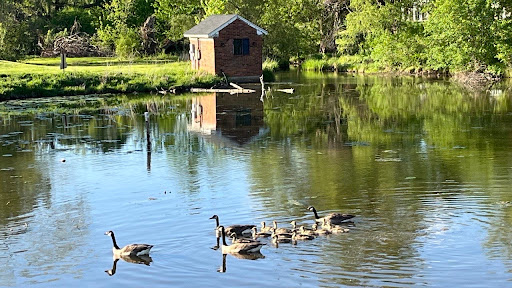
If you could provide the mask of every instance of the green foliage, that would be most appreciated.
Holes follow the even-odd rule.
[[[101,11],[98,9],[81,9],[74,7],[66,7],[61,10],[57,11],[51,19],[48,28],[50,29],[47,31],[62,31],[66,29],[70,29],[74,23],[76,19],[80,24],[80,31],[92,35],[96,33],[96,29],[99,28],[99,24],[98,20],[101,15]]]
[[[205,18],[211,15],[220,14],[228,14],[228,10],[227,3],[228,5],[228,0],[201,0],[201,7],[203,8],[204,12],[204,18]]]
[[[512,18],[509,17],[498,22],[494,31],[495,35],[497,38],[496,43],[496,47],[497,53],[496,58],[498,59],[508,66],[512,66]]]
[[[435,0],[419,6],[417,1],[398,1],[382,4],[369,0],[356,0],[351,2],[351,12],[346,18],[346,29],[340,33],[337,42],[339,51],[349,55],[359,54],[368,58],[382,69],[403,70],[419,68],[435,70],[475,71],[482,71],[491,66],[490,71],[500,71],[502,66],[511,64],[512,40],[512,30],[510,19],[502,17],[504,7],[508,12],[511,7],[508,1],[466,0]],[[426,21],[420,22],[412,21],[413,8],[429,13]]]
[[[115,51],[115,53],[122,57],[132,57],[139,53],[142,47],[141,43],[142,41],[138,31],[148,17],[154,13],[154,7],[153,9],[154,0],[114,0],[106,4],[103,19],[101,26],[97,32],[97,39],[96,44],[100,45],[106,50]]]
[[[18,59],[24,55],[28,54],[31,49],[32,44],[29,38],[19,37],[20,33],[22,35],[29,33],[29,28],[27,24],[22,22],[6,22],[4,23],[0,23],[0,59],[14,60]]]
[[[155,12],[158,22],[158,30],[166,37],[173,40],[177,40],[183,38],[183,33],[195,25],[198,20],[202,19],[203,13],[200,0],[155,0]]]
[[[81,25],[81,30],[92,36],[93,42],[107,52],[116,53],[124,57],[134,57],[142,51],[140,29],[146,19],[152,15],[156,16],[155,32],[151,37],[162,43],[166,40],[181,41],[184,32],[209,15],[227,13],[240,15],[270,32],[264,39],[264,56],[285,60],[302,59],[306,56],[332,49],[334,35],[339,53],[343,55],[360,55],[364,61],[358,64],[363,69],[409,70],[422,69],[454,71],[463,70],[475,70],[504,71],[512,65],[512,16],[504,17],[504,11],[512,11],[512,2],[503,0],[442,0],[420,1],[331,0],[327,1],[311,0],[91,0],[52,0],[36,1],[2,0],[0,6],[0,59],[19,59],[27,55],[37,55],[51,44],[57,35],[68,32],[76,19]],[[331,63],[309,62],[304,65],[307,69],[346,69],[345,63]],[[414,10],[429,14],[423,22],[412,22]]]
[[[264,70],[274,71],[278,70],[279,65],[278,60],[271,58],[266,58],[262,65]]]
[[[120,37],[116,39],[115,46],[115,51],[117,56],[125,58],[132,58],[138,55],[142,47],[141,44],[141,38],[136,29],[134,28],[126,28],[121,31]]]
[[[435,68],[444,68],[449,67],[458,70],[471,70],[478,68],[482,65],[487,65],[496,62],[494,58],[497,53],[495,48],[496,36],[492,33],[495,20],[495,9],[491,7],[491,3],[484,0],[459,0],[455,1],[441,0],[436,0],[434,5],[430,6],[430,13],[429,20],[425,22],[425,35],[430,48],[428,51],[428,64]]]
[[[328,65],[327,60],[321,59],[309,58],[311,59],[307,59],[302,63],[301,68],[306,71],[322,71],[327,69]]]
[[[295,0],[293,1],[281,0],[266,2],[259,20],[255,22],[270,32],[265,39],[265,54],[288,60],[291,56],[298,55],[307,55],[318,51],[320,40],[320,7],[315,0]]]

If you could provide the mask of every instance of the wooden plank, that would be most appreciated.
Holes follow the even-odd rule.
[[[238,89],[244,89],[244,88],[234,83],[229,83],[230,85]]]
[[[210,92],[229,93],[233,93],[231,94],[240,93],[254,93],[255,91],[256,90],[248,89],[216,89],[198,88],[192,88],[191,87],[190,92]]]
[[[284,89],[276,89],[276,91],[278,91],[286,93],[293,94],[294,92],[294,88],[288,88]]]

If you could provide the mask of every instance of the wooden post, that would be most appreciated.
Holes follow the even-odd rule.
[[[61,55],[60,68],[61,69],[64,71],[65,68],[67,68],[66,55],[67,54],[63,51],[61,51],[60,57]]]

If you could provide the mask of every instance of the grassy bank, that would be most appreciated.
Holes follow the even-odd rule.
[[[189,62],[175,62],[171,59],[164,60],[152,59],[127,60],[108,58],[68,58],[68,67],[63,71],[59,68],[60,58],[36,58],[27,60],[22,63],[16,62],[0,61],[0,100],[37,97],[113,93],[148,92],[179,86],[184,87],[194,86],[199,87],[207,87],[219,80],[216,76],[191,70]]]
[[[364,73],[372,73],[376,74],[381,73],[386,73],[406,75],[442,76],[454,76],[462,74],[471,74],[471,71],[451,71],[437,70],[427,67],[423,67],[419,66],[415,67],[397,67],[393,68],[380,65],[379,64],[361,56],[338,56],[340,57],[323,55],[312,55],[311,57],[303,61],[300,66],[303,71],[332,71],[341,72]],[[512,76],[512,68],[508,68],[501,72],[491,71],[485,71],[472,74],[481,74],[487,77],[493,78],[495,80],[502,77],[509,78]]]
[[[382,72],[386,70],[385,67],[380,67],[376,64],[370,61],[365,60],[362,56],[339,56],[341,57],[322,55],[313,55],[313,56],[303,61],[300,66],[302,70],[309,71],[331,71],[344,72],[367,73],[371,73]]]

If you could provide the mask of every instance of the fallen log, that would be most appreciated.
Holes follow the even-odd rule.
[[[233,94],[240,93],[252,93],[256,92],[255,90],[251,89],[243,89],[245,88],[239,89],[226,89],[206,88],[192,88],[191,87],[190,92],[210,92],[229,93]]]
[[[294,88],[288,88],[284,89],[276,89],[276,91],[285,92],[283,93],[293,94],[294,92]]]

